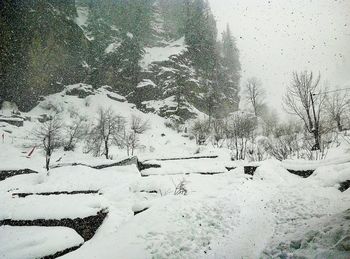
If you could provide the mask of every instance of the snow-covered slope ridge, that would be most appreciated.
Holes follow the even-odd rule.
[[[69,121],[71,118],[71,112],[78,112],[79,114],[87,117],[89,121],[94,122],[97,116],[97,112],[100,108],[105,109],[111,108],[115,113],[124,117],[129,123],[132,116],[140,117],[143,121],[148,121],[149,129],[145,133],[140,136],[141,148],[135,152],[141,159],[150,157],[151,158],[168,157],[167,152],[171,149],[172,155],[194,154],[196,148],[194,140],[190,140],[183,137],[173,130],[165,126],[167,120],[153,113],[145,113],[138,110],[135,105],[126,101],[124,97],[110,90],[109,86],[105,86],[95,90],[90,85],[82,84],[78,84],[66,87],[62,92],[47,96],[44,100],[39,103],[36,107],[27,114],[26,116],[39,117],[44,114],[53,114],[57,112],[63,117],[64,121]],[[126,156],[126,151],[114,149],[114,157],[120,159]],[[33,126],[26,122],[24,128]]]

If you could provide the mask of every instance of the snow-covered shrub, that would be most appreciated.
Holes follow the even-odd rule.
[[[268,141],[264,143],[264,147],[267,153],[271,156],[279,160],[283,160],[294,157],[299,158],[303,156],[301,151],[302,149],[302,145],[299,140],[301,136],[302,127],[298,124],[294,122],[290,121],[290,122],[280,124],[274,129],[273,136],[270,137]]]
[[[196,120],[193,125],[190,129],[191,134],[194,136],[198,145],[202,145],[206,142],[210,135],[210,130],[208,121],[204,120]]]
[[[165,121],[164,124],[167,128],[172,128],[173,126],[171,122],[169,121]]]
[[[300,149],[296,139],[297,135],[292,134],[294,135],[289,135],[281,136],[277,138],[272,138],[267,142],[265,144],[265,150],[273,157],[279,160],[284,160],[290,158],[297,153]]]
[[[187,183],[186,179],[182,178],[184,179],[182,179],[176,184],[174,183],[175,188],[174,193],[174,195],[187,195],[188,192],[187,187]]]
[[[170,128],[179,133],[180,133],[185,131],[185,127],[178,116],[173,115],[163,124],[168,128]]]

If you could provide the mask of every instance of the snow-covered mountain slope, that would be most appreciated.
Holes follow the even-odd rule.
[[[28,152],[34,144],[31,140],[32,129],[38,125],[37,120],[58,113],[65,123],[69,124],[72,119],[72,114],[77,113],[81,116],[85,116],[90,124],[94,123],[97,117],[97,113],[100,108],[105,109],[109,108],[117,114],[124,117],[129,124],[132,116],[140,117],[143,121],[147,121],[151,128],[140,136],[140,148],[134,153],[142,158],[152,158],[167,157],[169,152],[173,155],[193,154],[197,148],[194,141],[182,136],[168,126],[171,122],[153,113],[144,113],[137,109],[135,105],[126,101],[126,98],[109,90],[107,86],[94,90],[90,85],[80,84],[65,87],[62,92],[50,95],[46,97],[33,109],[27,113],[23,113],[21,117],[27,117],[23,127],[16,127],[2,122],[1,129],[4,133],[5,143],[9,143],[13,142],[20,146],[26,145]],[[116,159],[121,159],[126,157],[126,151],[120,149],[114,148],[111,155]],[[62,162],[76,159],[68,156],[63,158]],[[8,163],[5,161],[4,166]],[[58,154],[57,158],[62,154]]]
[[[90,85],[80,84],[66,87],[62,92],[45,97],[31,112],[19,115],[25,118],[23,127],[0,123],[0,134],[4,133],[4,142],[0,144],[0,173],[7,169],[32,168],[40,173],[13,176],[0,181],[0,222],[5,225],[0,227],[0,248],[0,258],[35,258],[69,249],[63,258],[260,258],[349,258],[348,237],[350,191],[338,191],[340,181],[350,180],[350,172],[346,160],[339,161],[339,150],[346,156],[350,147],[345,145],[338,150],[330,150],[328,163],[319,163],[319,167],[310,178],[302,178],[289,173],[285,168],[285,164],[274,160],[260,162],[254,176],[244,174],[245,161],[231,161],[229,150],[206,147],[198,148],[194,141],[165,126],[167,120],[155,114],[142,112],[120,95],[104,87],[94,90]],[[149,121],[150,129],[141,136],[142,147],[136,150],[136,155],[146,163],[160,164],[163,168],[154,168],[154,173],[147,177],[142,176],[136,165],[118,166],[101,169],[67,163],[81,163],[89,165],[104,164],[114,162],[101,157],[97,158],[82,152],[84,143],[80,143],[74,152],[59,150],[52,155],[52,164],[61,163],[63,167],[51,168],[48,176],[44,169],[45,158],[39,148],[28,159],[26,155],[34,147],[30,132],[38,124],[37,120],[59,111],[65,123],[70,123],[72,110],[86,116],[93,123],[100,107],[109,108],[129,120],[133,114]],[[96,225],[97,231],[89,241],[83,242],[78,232],[61,225],[55,227],[41,226],[23,227],[24,223],[37,224],[51,220],[74,219],[92,217],[102,210],[109,212],[101,225]],[[110,151],[115,161],[126,157],[126,151],[115,147]],[[183,183],[187,195],[175,195],[179,183]],[[205,170],[219,174],[208,175],[194,174]],[[189,156],[193,159],[165,160],[163,158],[181,158]],[[13,221],[21,226],[6,226]],[[11,111],[1,111],[10,116]],[[301,160],[297,167],[303,169]],[[305,167],[309,169],[309,164],[304,162]],[[227,171],[226,166],[234,169]],[[201,156],[207,156],[202,159],[196,159]]]

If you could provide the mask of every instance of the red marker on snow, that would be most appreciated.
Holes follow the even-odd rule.
[[[34,146],[30,152],[28,153],[27,158],[30,158],[34,151],[36,147]]]

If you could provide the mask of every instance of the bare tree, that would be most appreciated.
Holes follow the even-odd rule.
[[[88,151],[92,151],[95,156],[105,155],[106,159],[109,159],[109,149],[112,144],[120,145],[123,137],[123,133],[125,128],[125,118],[119,115],[116,115],[110,108],[106,110],[100,108],[98,112],[98,117],[96,125],[92,129],[89,134],[89,137],[87,141]]]
[[[242,112],[242,114],[234,113],[228,120],[226,131],[226,137],[228,142],[228,147],[235,152],[235,160],[241,159],[245,159],[247,148],[247,144],[249,140],[252,140],[254,132],[257,126],[256,117],[248,116]]]
[[[56,114],[33,130],[34,138],[38,146],[44,150],[46,161],[45,166],[48,173],[49,169],[51,157],[54,151],[63,145],[63,139],[61,134],[62,126],[62,122],[60,117]]]
[[[66,125],[64,130],[67,137],[67,138],[66,142],[64,146],[64,150],[67,151],[74,150],[75,147],[78,141],[83,139],[87,134],[87,118],[84,116],[79,115],[77,112],[71,112],[71,117],[73,117],[73,119],[70,123]]]
[[[141,120],[143,119],[137,116],[133,115],[132,114],[130,126],[130,130],[127,132],[125,128],[124,131],[123,142],[123,146],[125,146],[127,150],[127,155],[134,155],[134,150],[139,147],[140,143],[139,136],[149,129],[149,122],[147,121]]]
[[[313,134],[315,142],[313,149],[315,150],[320,149],[320,130],[321,112],[324,105],[325,99],[325,94],[323,94],[320,84],[320,73],[315,79],[312,72],[305,71],[300,73],[294,72],[293,77],[292,83],[289,87],[283,101],[285,109],[288,113],[293,114],[299,117],[304,123],[305,127],[309,133]]]
[[[244,91],[246,99],[251,105],[255,116],[260,116],[262,112],[261,109],[264,105],[264,97],[265,93],[261,83],[257,78],[253,77],[248,79],[245,85]]]
[[[213,145],[217,147],[222,147],[225,137],[225,132],[226,126],[224,120],[220,119],[216,119],[212,121],[211,126],[211,132],[212,137]]]
[[[336,123],[336,128],[337,126],[338,131],[342,131],[343,127],[342,121],[344,116],[347,111],[349,111],[350,105],[350,101],[348,92],[335,92],[332,94],[327,96],[326,101],[326,111],[331,121]]]
[[[263,124],[263,133],[265,136],[269,136],[273,134],[274,130],[278,127],[279,121],[278,115],[275,111],[270,109],[265,109],[267,110],[263,113],[261,117],[264,123]]]

